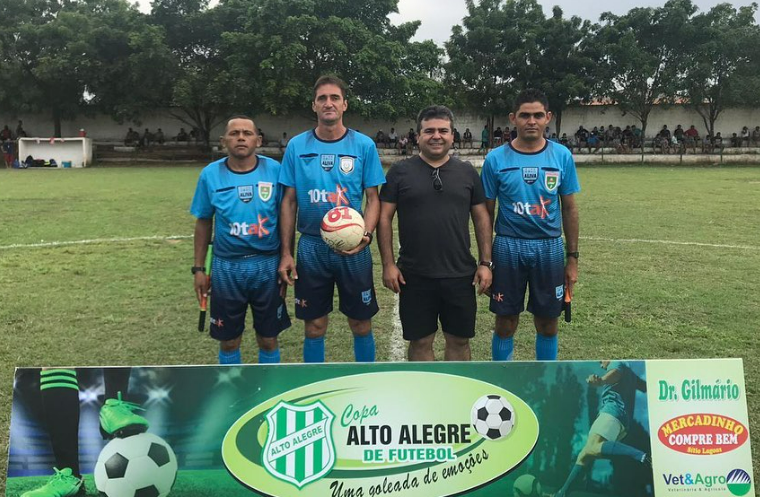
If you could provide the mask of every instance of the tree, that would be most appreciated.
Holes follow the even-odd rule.
[[[697,10],[690,0],[670,0],[661,8],[636,8],[621,16],[605,13],[601,17],[603,24],[597,34],[603,56],[600,71],[598,94],[617,103],[623,112],[632,114],[641,122],[642,136],[645,136],[648,119],[654,105],[672,102],[676,93],[676,82],[685,62],[686,43],[690,18]]]
[[[700,115],[708,134],[714,135],[716,121],[727,107],[737,105],[757,105],[760,101],[757,89],[760,78],[760,52],[760,31],[754,19],[758,4],[753,4],[737,9],[729,4],[719,4],[706,13],[695,16],[692,20],[692,29],[685,57],[686,61],[680,78],[679,93],[683,100]]]

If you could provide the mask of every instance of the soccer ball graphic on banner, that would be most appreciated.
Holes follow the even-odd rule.
[[[524,474],[516,479],[513,488],[514,497],[542,497],[542,490],[540,482],[535,476],[528,474]]]
[[[511,404],[505,399],[498,395],[487,395],[478,399],[473,406],[471,412],[471,422],[477,433],[490,440],[498,440],[508,435],[512,429],[515,423],[515,413]]]
[[[143,433],[123,438],[117,438],[108,443],[101,452],[95,466],[94,477],[97,489],[108,497],[164,497],[169,494],[175,481],[178,467],[176,457],[170,446],[158,436],[148,433]]]
[[[365,225],[362,216],[355,210],[346,206],[336,207],[327,212],[323,218],[320,228],[321,237],[332,250],[349,251],[356,247],[361,243],[365,230]]]

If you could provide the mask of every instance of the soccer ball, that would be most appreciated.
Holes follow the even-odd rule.
[[[94,477],[97,489],[108,497],[164,497],[169,494],[175,481],[178,467],[176,457],[170,446],[158,436],[148,433],[141,433],[130,437],[114,439],[103,448],[96,463]]]
[[[323,218],[320,228],[321,237],[332,250],[349,251],[356,247],[361,243],[365,230],[365,225],[362,216],[355,210],[349,207],[344,206],[340,207],[336,207],[327,212]]]
[[[514,497],[541,497],[542,493],[541,485],[537,478],[529,474],[524,474],[515,481],[513,488]]]
[[[496,395],[487,395],[478,399],[473,406],[471,412],[471,422],[477,433],[491,440],[498,440],[508,435],[512,429],[515,423],[515,413],[513,407],[507,400],[500,396]]]

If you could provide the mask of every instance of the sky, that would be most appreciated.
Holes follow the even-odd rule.
[[[452,25],[460,24],[466,13],[465,0],[399,0],[398,7],[399,13],[390,15],[391,21],[396,24],[419,19],[422,23],[413,39],[417,41],[432,39],[440,46],[450,37]],[[597,22],[602,13],[608,11],[618,15],[623,14],[636,7],[649,7],[662,6],[666,0],[618,0],[611,2],[596,0],[538,0],[543,7],[545,15],[550,15],[554,5],[559,5],[567,18],[576,15],[582,18]],[[703,12],[727,0],[692,0],[695,5]],[[141,10],[146,12],[150,10],[150,0],[138,0]],[[740,0],[732,3],[737,6],[749,5],[752,0]],[[760,23],[760,13],[756,13],[756,19]],[[217,2],[211,0],[212,5]]]

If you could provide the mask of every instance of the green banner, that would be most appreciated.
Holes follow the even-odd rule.
[[[465,363],[416,363],[103,368],[64,370],[18,369],[15,381],[6,496],[14,496],[51,485],[82,484],[88,494],[112,497],[224,496],[331,497],[386,496],[442,497],[447,496],[647,496],[684,495],[735,496],[754,495],[747,407],[741,360]]]

